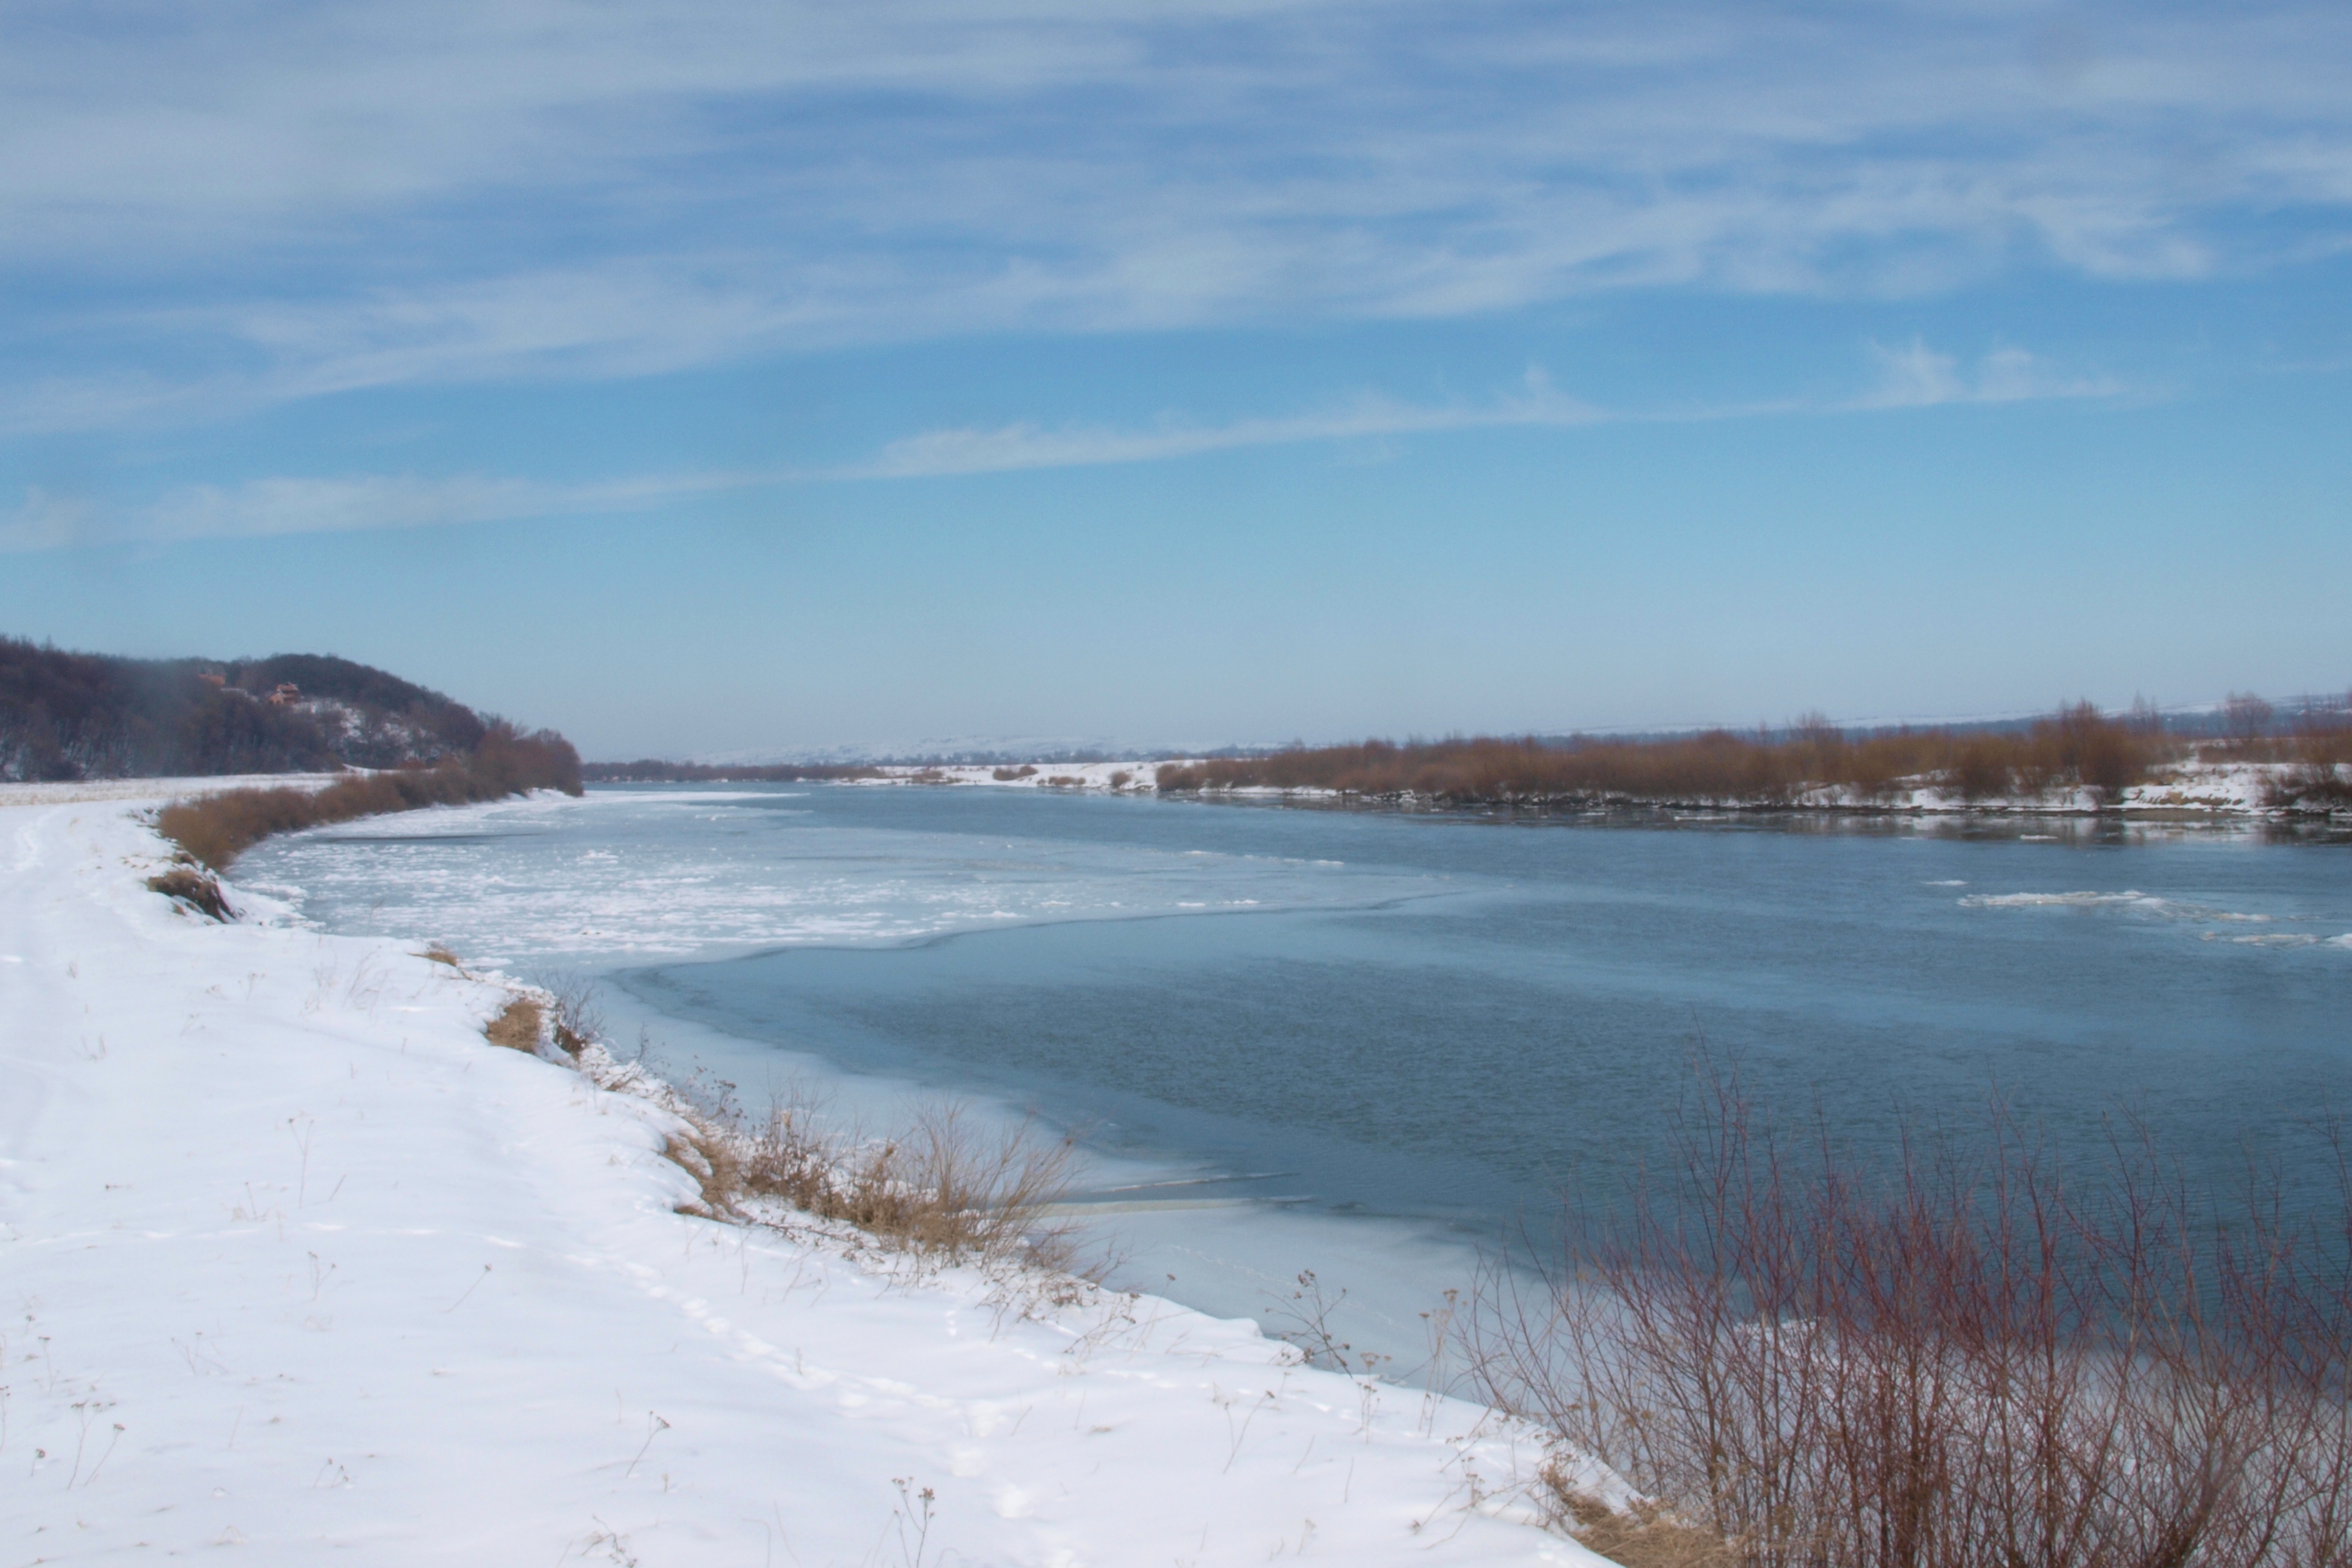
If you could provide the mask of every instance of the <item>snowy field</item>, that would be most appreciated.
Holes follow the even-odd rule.
[[[676,1213],[697,1184],[662,1155],[667,1113],[479,1034],[509,993],[389,942],[297,930],[268,899],[230,889],[249,918],[222,926],[182,911],[143,886],[165,854],[137,812],[184,786],[152,780],[113,800],[11,792],[0,800],[0,1522],[13,1563],[110,1561],[226,1550],[234,1562],[420,1563],[935,1564],[1241,1563],[1294,1555],[1347,1563],[1599,1562],[1529,1522],[1539,1443],[1475,1405],[1312,1369],[1245,1321],[1223,1321],[1148,1298],[1106,1296],[1056,1308],[1034,1290],[952,1270],[921,1279],[853,1257],[839,1240],[719,1224]]]

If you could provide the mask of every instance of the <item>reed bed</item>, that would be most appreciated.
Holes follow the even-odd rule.
[[[500,798],[539,788],[553,788],[576,795],[582,793],[579,759],[569,742],[551,731],[525,732],[505,723],[493,723],[474,752],[445,759],[436,765],[356,774],[317,790],[267,788],[236,790],[173,804],[158,814],[157,829],[190,857],[215,870],[225,870],[243,850],[272,835],[393,812]]]

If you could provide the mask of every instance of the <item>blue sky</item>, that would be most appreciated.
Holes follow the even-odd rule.
[[[2352,11],[2339,5],[1769,4],[790,4],[105,5],[0,5],[0,630],[133,654],[339,651],[575,736],[590,754],[727,754],[993,735],[1181,742],[2030,710],[2072,696],[2175,702],[2342,688],[2352,658]]]

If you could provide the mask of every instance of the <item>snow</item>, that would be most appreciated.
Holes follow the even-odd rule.
[[[1129,761],[1079,763],[1045,763],[991,765],[954,764],[922,766],[898,764],[879,767],[873,777],[840,782],[873,785],[993,786],[1028,789],[1156,793],[1156,774],[1162,763]]]
[[[1533,1527],[1527,1489],[1544,1454],[1536,1435],[1468,1404],[1313,1369],[1255,1329],[1147,1298],[1096,1293],[1056,1304],[1038,1282],[951,1269],[918,1276],[821,1233],[727,1225],[676,1213],[697,1184],[659,1152],[673,1121],[656,1101],[481,1038],[509,986],[456,972],[392,941],[315,934],[259,892],[230,888],[247,919],[223,926],[184,911],[142,885],[167,856],[139,811],[186,788],[151,781],[135,798],[9,795],[0,808],[0,1526],[18,1563],[235,1548],[239,1561],[310,1563],[331,1546],[362,1563],[1097,1564],[1258,1562],[1284,1552],[1342,1563],[1595,1563],[1591,1552]]]
[[[157,805],[163,798],[184,799],[248,788],[320,788],[349,775],[341,773],[275,773],[268,774],[224,775],[173,780],[144,778],[42,783],[0,783],[0,807],[34,805],[109,801],[143,801]]]

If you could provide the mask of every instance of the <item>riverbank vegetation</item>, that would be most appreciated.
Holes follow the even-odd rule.
[[[965,1263],[1050,1275],[1072,1270],[1078,1262],[1076,1226],[1060,1211],[1072,1193],[1078,1155],[1074,1137],[1046,1135],[1034,1119],[989,1127],[967,1106],[949,1100],[913,1106],[894,1131],[880,1137],[835,1117],[816,1097],[795,1086],[777,1089],[763,1117],[749,1114],[735,1098],[734,1086],[699,1074],[674,1085],[612,1055],[593,983],[558,976],[551,985],[518,993],[484,1031],[492,1043],[536,1053],[543,1036],[568,1063],[602,1088],[646,1099],[677,1119],[663,1154],[697,1181],[700,1198],[686,1211],[730,1224],[775,1224],[788,1214],[846,1226],[868,1241],[924,1264]],[[464,971],[446,950],[438,956]]]
[[[1385,741],[1169,764],[1157,773],[1162,794],[1247,788],[1319,789],[1370,797],[1415,797],[1450,804],[1569,804],[1617,802],[1798,804],[1818,792],[1833,791],[1859,804],[1884,799],[1905,788],[1937,787],[1970,803],[2082,790],[2104,805],[2167,767],[2196,760],[2295,761],[2311,772],[2314,787],[2338,787],[2334,764],[2352,757],[2352,731],[2342,710],[2315,710],[2283,724],[2265,708],[2246,713],[2242,733],[2179,734],[2150,710],[2109,716],[2085,701],[2009,730],[1912,729],[1850,733],[1815,716],[1777,733],[1723,731],[1657,739],[1477,737],[1401,743]]]
[[[2231,1194],[2200,1190],[2161,1156],[2144,1130],[2119,1121],[2105,1160],[2064,1164],[1994,1104],[1976,1126],[1933,1131],[1913,1124],[1883,1160],[1855,1159],[1825,1127],[1786,1138],[1748,1100],[1736,1075],[1700,1072],[1660,1181],[1600,1219],[1572,1206],[1562,1247],[1493,1269],[1463,1321],[1481,1392],[1614,1468],[1643,1498],[1631,1511],[1579,1489],[1567,1469],[1550,1471],[1559,1521],[1628,1564],[1713,1563],[1747,1568],[2097,1568],[2101,1565],[2318,1568],[2352,1562],[2352,1203],[2340,1135],[2317,1203],[2256,1163]]]
[[[523,731],[503,721],[492,721],[472,751],[428,765],[356,774],[315,790],[289,787],[233,790],[173,804],[158,814],[156,828],[194,860],[216,871],[226,869],[242,850],[275,834],[425,806],[485,801],[550,787],[575,796],[582,793],[580,763],[572,745],[552,731]]]

